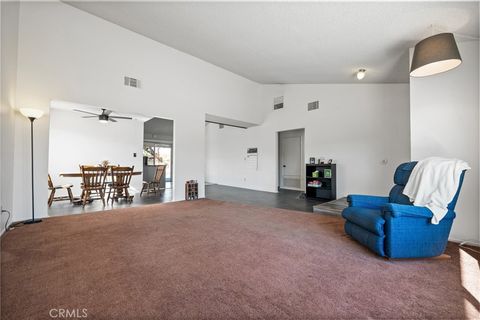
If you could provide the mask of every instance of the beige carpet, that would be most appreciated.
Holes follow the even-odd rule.
[[[51,309],[86,310],[87,319],[368,319],[455,319],[479,317],[479,256],[449,244],[450,260],[434,260],[390,261],[376,256],[343,234],[342,218],[337,217],[277,209],[262,208],[209,200],[172,203],[47,219],[43,223],[21,227],[6,233],[1,242],[1,319],[50,319]]]

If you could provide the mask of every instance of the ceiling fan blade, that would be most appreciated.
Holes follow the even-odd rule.
[[[81,118],[98,118],[98,116],[96,115],[94,116],[84,116]]]
[[[111,116],[108,118],[123,119],[127,119],[132,120],[132,118],[130,117],[116,116]]]
[[[108,115],[110,115],[112,112],[112,110],[102,109],[103,110],[103,114]]]
[[[113,122],[117,122],[117,121],[113,119],[110,117],[109,116],[109,121]]]
[[[92,115],[99,116],[97,114],[90,112],[76,109],[72,109],[75,111],[84,113]]]

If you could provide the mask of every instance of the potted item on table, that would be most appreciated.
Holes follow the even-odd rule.
[[[110,163],[108,160],[104,160],[98,165],[101,167],[108,167]]]

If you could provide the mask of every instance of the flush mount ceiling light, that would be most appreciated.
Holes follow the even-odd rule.
[[[428,76],[448,71],[460,65],[462,61],[453,33],[441,33],[436,35],[426,38],[415,45],[413,57],[410,72],[410,77],[421,77]]]
[[[365,76],[366,74],[366,70],[364,69],[359,69],[356,74],[356,76],[358,80],[362,80]]]

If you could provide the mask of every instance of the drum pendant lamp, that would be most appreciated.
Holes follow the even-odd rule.
[[[462,61],[453,33],[440,33],[422,40],[415,45],[413,57],[411,65],[410,74],[411,77],[424,77],[448,71],[460,65]]]

